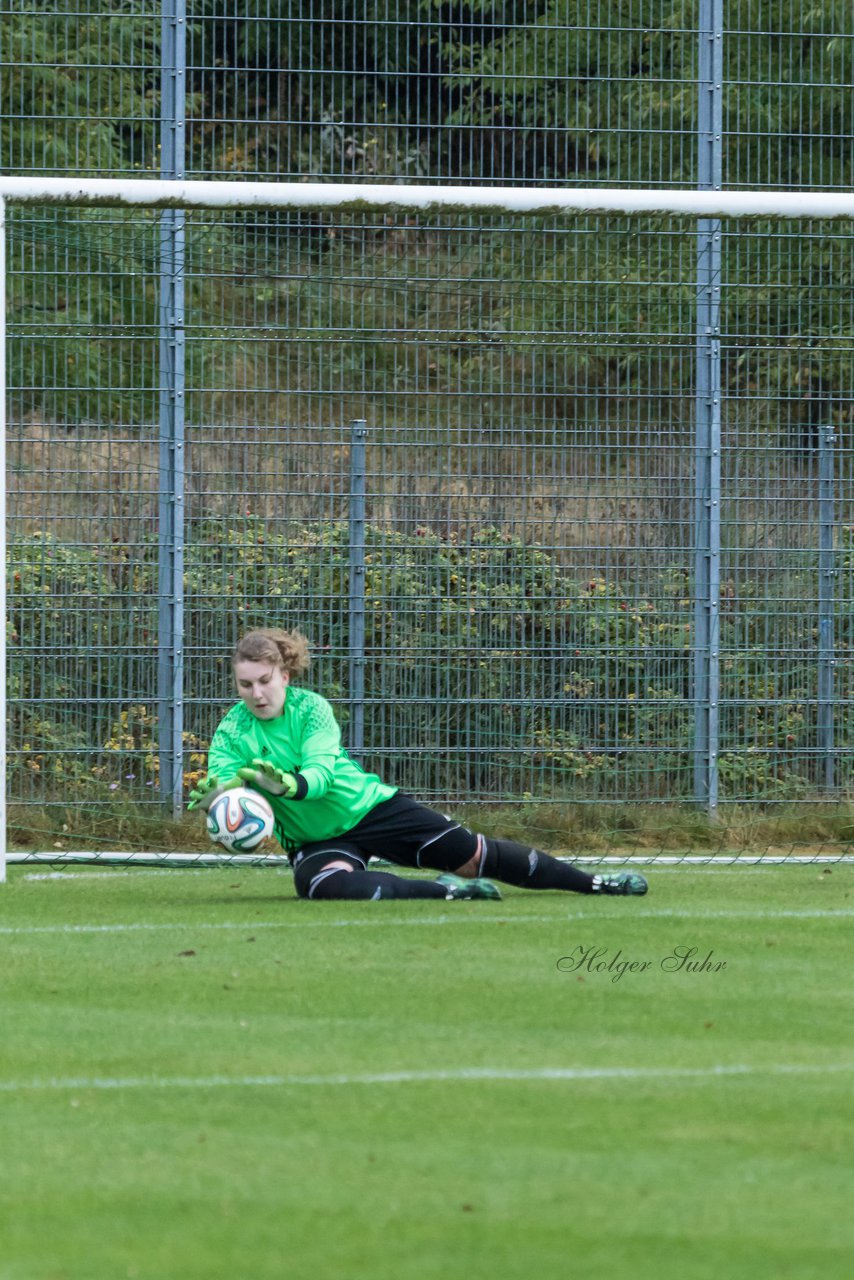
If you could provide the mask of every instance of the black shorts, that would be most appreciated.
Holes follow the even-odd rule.
[[[405,793],[399,792],[376,806],[354,827],[341,836],[304,844],[291,856],[294,869],[299,868],[301,880],[305,875],[307,859],[314,871],[323,865],[323,860],[342,860],[356,869],[364,869],[369,858],[374,857],[411,868],[428,867],[454,870],[463,865],[478,849],[478,837],[448,817],[421,804]],[[430,852],[433,844],[441,855],[438,861]]]

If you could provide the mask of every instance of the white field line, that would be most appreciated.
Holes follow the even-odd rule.
[[[151,868],[129,868],[121,870],[76,871],[64,871],[29,873],[15,878],[25,881],[41,881],[64,880],[73,881],[87,879],[103,880],[109,878],[125,878],[132,874],[134,881],[137,877],[152,876],[164,876],[168,868],[157,869]],[[171,869],[171,874],[177,874],[176,869]]]
[[[222,855],[198,853],[159,854],[150,852],[103,851],[99,853],[71,850],[59,852],[42,851],[28,852],[13,850],[8,855],[8,865],[96,866],[172,870],[192,870],[219,869],[235,871],[247,867],[292,871],[286,855]],[[854,864],[854,853],[820,852],[813,853],[761,854],[739,853],[668,854],[646,853],[556,855],[558,861],[579,865],[636,866],[689,868],[698,867],[715,867],[720,870],[735,867],[814,865],[824,864],[837,865]],[[844,848],[850,848],[851,841],[843,841]],[[372,864],[383,860],[371,859]]]
[[[373,917],[350,920],[255,921],[207,922],[189,921],[167,922],[139,922],[103,924],[25,925],[0,926],[0,936],[10,935],[127,933],[157,931],[240,930],[373,927],[426,927],[447,925],[536,923],[562,925],[568,921],[597,922],[619,920],[673,919],[679,921],[698,920],[786,920],[833,919],[848,920],[854,917],[854,908],[799,910],[749,910],[713,911],[668,909],[639,911],[627,905],[625,910],[572,912],[562,915],[521,915],[507,916],[465,913],[391,920],[379,912]]]
[[[16,881],[93,880],[149,876],[162,878],[168,873],[173,876],[189,872],[197,879],[197,868],[171,868],[159,867],[126,867],[121,869],[77,870],[60,870],[49,872],[31,872],[18,875]],[[649,867],[656,877],[663,874],[688,876],[703,875],[731,875],[744,876],[753,873],[765,873],[772,868],[772,864],[758,860],[748,863],[735,864],[730,860],[702,865],[672,864]],[[790,863],[803,866],[831,864],[837,866],[854,863],[854,857],[839,857],[827,858],[820,857],[805,859],[785,859]],[[278,874],[289,873],[290,868],[275,868]],[[232,868],[233,873],[238,874],[243,868]],[[621,865],[632,860],[621,860]]]
[[[0,1093],[35,1091],[167,1089],[201,1089],[255,1087],[354,1086],[362,1085],[483,1082],[488,1081],[528,1082],[577,1082],[611,1080],[648,1081],[654,1083],[676,1080],[707,1080],[715,1078],[845,1074],[854,1073],[854,1063],[820,1064],[716,1065],[694,1068],[646,1067],[549,1067],[526,1069],[491,1067],[321,1075],[209,1076],[175,1076],[34,1078],[30,1080],[0,1080]]]

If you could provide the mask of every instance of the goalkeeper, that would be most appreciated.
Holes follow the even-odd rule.
[[[502,895],[491,879],[526,888],[566,890],[586,894],[644,894],[647,882],[637,873],[590,875],[547,854],[507,840],[476,834],[361,769],[342,749],[340,731],[330,704],[316,693],[291,683],[307,671],[310,661],[307,641],[300,633],[263,628],[242,637],[231,660],[240,701],[225,715],[215,732],[208,756],[208,773],[190,794],[189,808],[205,810],[227,789],[246,784],[264,794],[273,808],[276,836],[290,857],[298,896],[315,899],[498,898]],[[372,856],[403,866],[441,872],[437,879],[408,879],[368,868]]]

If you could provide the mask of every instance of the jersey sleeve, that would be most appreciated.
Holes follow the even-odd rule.
[[[222,782],[234,777],[238,769],[245,766],[248,762],[241,735],[237,726],[226,716],[216,729],[211,742],[208,754],[208,773],[215,776]]]
[[[314,799],[324,795],[332,784],[336,761],[341,753],[341,732],[331,707],[325,700],[318,697],[308,709],[302,726],[301,743],[301,764],[299,774],[300,782],[297,799]]]

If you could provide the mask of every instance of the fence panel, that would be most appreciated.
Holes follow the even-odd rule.
[[[190,213],[164,240],[159,216],[137,212],[9,209],[10,756],[12,796],[34,812],[47,799],[147,803],[198,775],[212,726],[229,697],[227,650],[241,628],[268,620],[304,627],[316,645],[315,684],[337,704],[354,748],[387,776],[434,800],[710,801],[803,800],[851,794],[852,224],[727,222],[706,280],[690,220]],[[450,20],[434,6],[291,4],[165,6],[187,39],[166,39],[159,5],[105,14],[85,0],[13,3],[0,16],[0,162],[5,172],[210,176],[508,184],[850,188],[854,25],[849,4],[725,6],[714,0],[687,7],[656,3],[472,6]],[[719,572],[703,584],[697,448],[706,397],[716,404],[707,455],[720,474]],[[700,378],[701,289],[714,290],[720,331],[707,348],[710,383]],[[175,443],[180,402],[185,464],[170,469],[164,437]],[[181,283],[183,327],[164,308],[168,279]],[[163,515],[170,505],[180,519],[181,562]],[[718,632],[697,626],[704,606],[718,610]],[[702,96],[709,83],[719,95],[719,117]],[[366,422],[355,452],[352,422]]]

